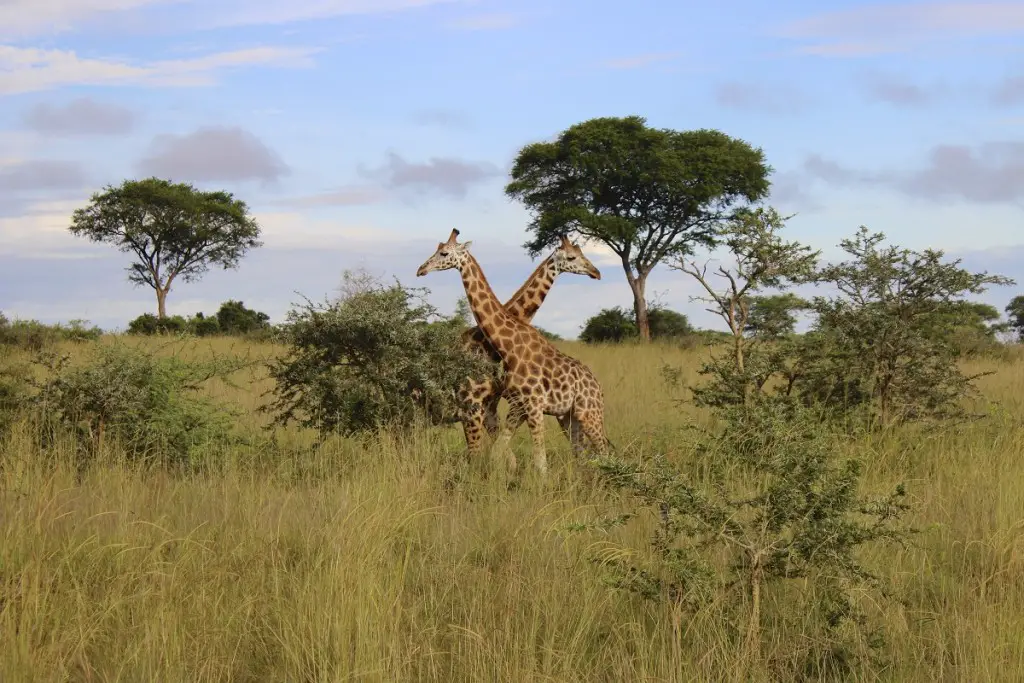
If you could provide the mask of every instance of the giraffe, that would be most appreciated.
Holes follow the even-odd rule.
[[[559,247],[547,258],[542,261],[526,281],[503,306],[508,314],[526,323],[530,323],[542,304],[559,273],[581,274],[600,280],[600,272],[583,253],[579,246],[562,237]],[[504,391],[503,379],[496,373],[479,381],[469,378],[459,387],[459,400],[463,408],[460,416],[450,422],[461,421],[466,439],[468,454],[473,457],[480,452],[485,432],[493,437],[498,430],[498,405]],[[463,348],[485,355],[495,364],[501,364],[501,357],[479,327],[475,326],[462,334]]]
[[[458,230],[453,229],[447,242],[439,243],[436,252],[416,270],[419,277],[435,271],[455,269],[460,271],[470,307],[483,334],[499,356],[505,368],[504,395],[510,406],[505,429],[501,431],[495,445],[495,449],[505,449],[514,433],[525,420],[531,432],[534,466],[542,476],[547,470],[543,415],[555,416],[577,455],[583,451],[583,436],[602,452],[607,449],[608,441],[604,433],[603,394],[600,384],[587,366],[557,349],[531,325],[509,315],[493,292],[479,264],[469,251],[472,242],[457,243]],[[516,458],[508,448],[509,469],[516,470]]]

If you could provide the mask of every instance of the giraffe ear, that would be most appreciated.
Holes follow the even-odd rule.
[[[473,244],[472,240],[464,242],[460,245],[466,250],[468,250],[471,245]]]

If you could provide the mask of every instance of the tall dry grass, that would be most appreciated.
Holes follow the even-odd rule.
[[[610,541],[646,552],[647,530],[628,526],[605,537],[564,534],[564,526],[625,505],[615,495],[592,486],[585,467],[573,462],[553,421],[548,432],[552,472],[547,486],[528,478],[514,491],[470,473],[449,487],[462,437],[455,429],[431,430],[402,441],[386,438],[364,442],[331,440],[315,451],[310,436],[283,429],[273,441],[260,433],[268,417],[255,413],[269,382],[259,367],[237,373],[235,385],[213,383],[209,392],[241,409],[241,431],[254,437],[223,465],[187,476],[129,467],[113,448],[79,479],[70,448],[40,454],[26,425],[18,425],[0,454],[0,682],[43,681],[720,681],[736,675],[739,644],[712,609],[678,624],[664,608],[609,589],[589,557]],[[919,681],[1024,681],[1024,361],[975,364],[997,371],[979,382],[985,394],[1002,405],[988,419],[946,430],[907,429],[847,446],[868,463],[866,488],[881,490],[905,480],[916,507],[912,522],[924,530],[906,550],[872,550],[867,563],[886,578],[906,605],[878,607],[890,640],[886,667],[860,671],[854,680]],[[609,436],[637,456],[676,449],[686,458],[679,429],[707,417],[669,400],[659,373],[663,361],[683,366],[694,380],[701,353],[668,348],[598,348],[562,345],[591,366],[606,388]],[[269,355],[276,348],[217,339],[166,346],[165,353]],[[513,446],[526,456],[529,441],[520,433]]]

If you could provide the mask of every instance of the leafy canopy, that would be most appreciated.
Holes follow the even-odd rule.
[[[686,251],[691,241],[710,243],[715,222],[726,216],[730,207],[741,199],[756,200],[768,193],[770,171],[762,151],[718,131],[705,129],[682,132],[648,127],[643,116],[595,118],[568,128],[553,142],[532,143],[522,149],[515,160],[506,194],[523,202],[535,215],[529,227],[534,237],[523,246],[534,256],[556,243],[560,236],[573,232],[605,244],[640,274],[645,274],[666,257]]]
[[[116,246],[122,252],[132,254],[136,260],[128,269],[130,282],[166,291],[173,280],[179,278],[187,282],[198,280],[212,265],[227,269],[235,268],[247,250],[260,246],[258,224],[249,214],[247,204],[225,191],[202,191],[186,183],[173,184],[167,180],[150,178],[142,180],[127,180],[118,187],[107,186],[104,191],[93,195],[89,205],[74,212],[69,230],[75,235]]]

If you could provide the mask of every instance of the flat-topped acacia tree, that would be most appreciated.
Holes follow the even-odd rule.
[[[128,268],[128,279],[137,286],[146,285],[155,291],[159,318],[166,318],[166,298],[176,280],[187,282],[197,281],[213,266],[228,269],[236,268],[247,250],[261,246],[259,224],[250,216],[247,204],[226,191],[202,191],[189,184],[172,182],[154,177],[141,180],[126,180],[119,187],[108,186],[92,196],[88,205],[75,211],[69,229],[72,234],[116,246],[121,251],[133,255],[134,261]]]
[[[521,201],[535,215],[528,229],[534,237],[524,245],[532,257],[558,242],[559,237],[577,235],[588,241],[602,243],[619,256],[634,298],[634,313],[641,340],[651,339],[645,283],[654,267],[669,258],[687,254],[695,244],[712,246],[716,227],[731,216],[734,207],[745,202],[755,202],[768,194],[771,171],[761,150],[717,130],[701,129],[689,131],[650,128],[641,116],[595,118],[569,127],[553,141],[525,145],[515,159],[505,194]]]

